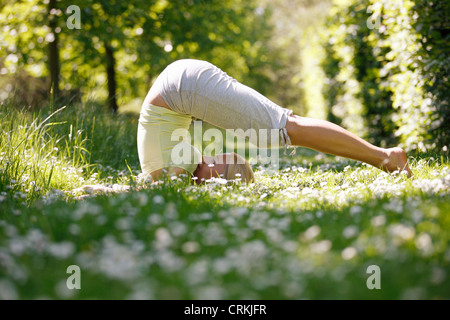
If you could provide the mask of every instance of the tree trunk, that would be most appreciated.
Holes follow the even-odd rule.
[[[56,0],[50,0],[48,5],[49,25],[51,32],[53,35],[53,41],[49,42],[49,48],[48,46],[49,54],[49,59],[50,83],[50,92],[52,101],[55,102],[60,94],[59,86],[60,70],[59,52],[58,43],[58,35],[56,31],[58,21],[57,20],[57,16],[51,13],[52,9],[56,9]]]
[[[116,97],[116,79],[115,66],[116,62],[114,56],[114,52],[112,48],[106,41],[105,43],[106,62],[107,70],[108,95],[109,106],[112,111],[116,113],[118,108]]]

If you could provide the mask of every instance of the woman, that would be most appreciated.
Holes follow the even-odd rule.
[[[194,180],[199,181],[213,177],[222,177],[228,180],[238,176],[245,182],[253,181],[254,177],[251,167],[243,158],[236,154],[221,154],[214,157],[202,156],[199,151],[184,140],[173,139],[174,132],[179,129],[178,137],[186,138],[188,129],[193,118],[197,118],[223,129],[235,129],[263,131],[277,130],[279,134],[275,142],[285,146],[298,146],[310,148],[320,152],[341,156],[364,162],[387,172],[405,170],[411,176],[405,152],[400,148],[382,148],[374,146],[339,126],[327,121],[295,116],[291,110],[279,106],[254,90],[240,83],[209,62],[191,59],[182,59],[172,63],[160,74],[146,96],[141,110],[138,129],[138,152],[143,174],[150,174],[154,180],[168,170],[176,174],[185,173],[191,174]],[[187,156],[183,161],[174,161],[174,150],[183,150]]]

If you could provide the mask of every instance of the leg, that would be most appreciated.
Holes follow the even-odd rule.
[[[396,170],[407,170],[408,176],[412,175],[407,162],[407,158],[405,152],[400,148],[392,148],[386,149],[375,146],[362,139],[341,127],[328,121],[302,117],[298,116],[289,116],[286,126],[286,129],[292,144],[313,149],[317,151],[344,157],[364,162],[388,172],[392,172]]]

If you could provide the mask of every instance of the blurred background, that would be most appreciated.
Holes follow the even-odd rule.
[[[283,107],[292,109],[299,115],[330,120],[376,144],[385,147],[400,145],[410,151],[448,153],[450,130],[449,84],[450,48],[450,0],[229,0],[127,0],[81,1],[53,0],[2,0],[0,4],[0,104],[33,110],[53,105],[73,107],[89,102],[97,104],[110,113],[137,113],[152,83],[166,65],[177,59],[192,58],[208,60],[241,82],[257,90]]]

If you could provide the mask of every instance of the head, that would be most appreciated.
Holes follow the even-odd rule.
[[[196,183],[201,183],[203,178],[205,180],[215,177],[220,177],[230,181],[238,178],[247,183],[254,182],[255,178],[250,164],[241,156],[235,153],[223,153],[225,154],[220,154],[213,157],[209,156],[202,156],[202,162],[198,166],[193,175],[197,178]]]

